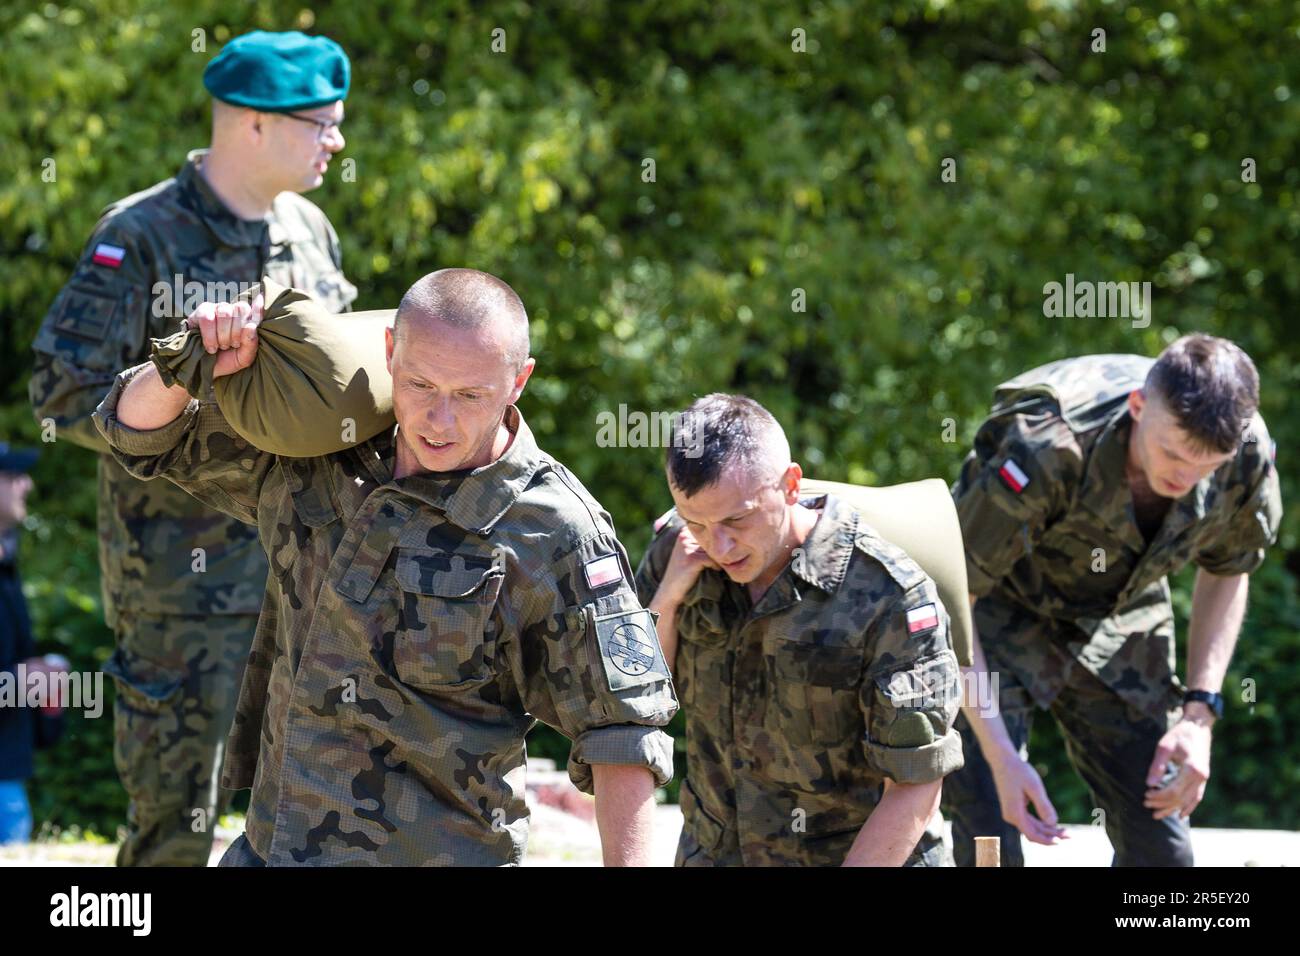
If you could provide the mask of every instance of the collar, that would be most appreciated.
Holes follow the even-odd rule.
[[[371,440],[372,446],[385,467],[385,486],[443,512],[446,518],[458,527],[482,535],[488,534],[528,487],[539,470],[549,467],[518,407],[511,405],[506,408],[504,423],[515,436],[506,452],[495,461],[476,469],[447,472],[427,472],[396,479],[392,478],[396,449],[396,427]]]
[[[1126,472],[1128,448],[1133,423],[1127,405],[1122,405],[1107,422],[1090,455],[1078,498],[1110,528],[1122,536],[1140,553],[1148,548],[1137,528]],[[1172,502],[1160,531],[1152,542],[1179,533],[1183,528],[1204,518],[1208,496],[1218,471],[1204,477],[1183,497]]]
[[[828,593],[834,593],[844,579],[856,538],[859,514],[838,498],[828,493],[800,501],[807,507],[821,510],[819,517],[792,560],[791,569],[796,576]]]
[[[798,580],[833,594],[844,579],[856,538],[859,518],[857,512],[829,493],[800,500],[806,508],[821,508],[821,514],[803,542],[795,551],[789,564],[776,578],[753,607],[752,614],[756,617],[780,611],[802,600]],[[734,585],[742,590],[748,595],[748,588],[743,585]]]
[[[206,148],[189,151],[186,161],[175,178],[185,205],[197,214],[223,245],[231,247],[261,247],[268,232],[271,245],[282,244],[302,237],[292,234],[277,211],[283,201],[278,196],[273,203],[272,212],[263,220],[245,220],[238,217],[223,203],[199,171],[200,164],[209,152]]]

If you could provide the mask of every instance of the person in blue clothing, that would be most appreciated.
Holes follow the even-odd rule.
[[[64,668],[35,655],[35,641],[16,563],[18,530],[26,515],[26,498],[34,486],[28,472],[38,456],[35,451],[13,448],[0,441],[0,678],[17,687],[17,693],[0,697],[0,844],[27,841],[32,831],[32,815],[24,784],[32,775],[34,749],[52,744],[62,731],[62,708],[53,700],[35,708],[26,706],[25,681],[19,680],[19,664],[24,665],[23,676],[39,671],[54,673]]]

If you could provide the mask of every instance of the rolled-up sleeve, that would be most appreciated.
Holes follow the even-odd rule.
[[[875,771],[901,784],[925,783],[939,779],[963,766],[961,740],[953,724],[961,704],[961,686],[957,659],[950,642],[949,617],[932,582],[927,579],[906,591],[879,623],[870,664],[861,686],[861,705],[864,712],[866,733],[863,743],[866,760]]]
[[[1271,443],[1261,424],[1262,436],[1244,444],[1239,465],[1240,480],[1235,484],[1241,501],[1225,528],[1212,544],[1198,551],[1193,560],[1198,567],[1211,574],[1222,576],[1254,572],[1263,562],[1267,548],[1275,543],[1282,516],[1282,504],[1277,470],[1273,461]]]
[[[569,775],[575,786],[587,793],[593,792],[593,776],[591,766],[597,764],[643,766],[651,771],[657,788],[666,786],[673,777],[673,741],[665,732],[657,727],[631,724],[605,726],[586,731],[575,738],[568,762]]]
[[[154,430],[138,430],[125,425],[118,418],[117,411],[121,396],[127,385],[149,367],[150,363],[144,363],[119,372],[109,392],[100,403],[93,416],[96,427],[100,434],[110,445],[110,449],[122,453],[117,458],[152,458],[163,455],[176,449],[185,433],[193,427],[199,412],[200,401],[192,398],[178,417],[168,424]]]
[[[97,429],[107,442],[115,459],[134,476],[145,481],[163,476],[199,500],[245,523],[256,524],[256,508],[262,485],[275,461],[275,456],[254,447],[233,430],[214,402],[191,399],[176,419],[154,430],[137,430],[122,423],[117,414],[122,393],[132,380],[149,366],[147,362],[118,373],[112,388],[92,416]]]
[[[574,741],[567,766],[571,780],[583,792],[593,793],[592,764],[645,766],[661,787],[672,778],[672,739],[662,730],[679,708],[657,636],[653,614],[642,607],[632,586],[632,574],[623,547],[611,533],[592,534],[552,566],[549,575],[538,575],[539,595],[544,583],[549,610],[522,631],[519,676],[521,698],[528,712]]]

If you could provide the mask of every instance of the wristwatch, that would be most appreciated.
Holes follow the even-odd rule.
[[[1211,708],[1216,718],[1221,719],[1224,713],[1224,700],[1221,694],[1202,690],[1187,690],[1184,695],[1183,701],[1184,705],[1190,702],[1202,702]]]

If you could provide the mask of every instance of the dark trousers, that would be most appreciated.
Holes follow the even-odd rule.
[[[1157,821],[1143,804],[1146,772],[1167,725],[1139,713],[1082,666],[1075,664],[1066,686],[1049,709],[1064,739],[1069,761],[1088,787],[1094,809],[1092,822],[1103,822],[1114,851],[1112,866],[1192,866],[1193,860],[1188,822],[1175,814]],[[1000,836],[1003,866],[1024,866],[1019,830],[1003,821],[993,775],[964,713],[955,721],[963,741],[965,766],[944,779],[942,807],[953,823],[954,860],[958,866],[974,866],[974,836]],[[1025,755],[1035,706],[1027,692],[1006,669],[998,669],[1000,711],[1014,745]],[[1043,781],[1051,798],[1051,780]]]
[[[266,863],[251,847],[245,834],[241,835],[230,845],[222,856],[218,864],[219,867],[265,867]]]

